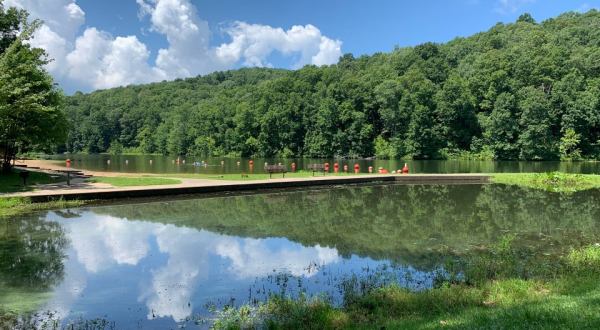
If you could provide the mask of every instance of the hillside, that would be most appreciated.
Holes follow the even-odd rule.
[[[414,47],[397,49],[390,53],[355,58],[351,55],[344,55],[337,65],[325,67],[308,66],[296,71],[265,69],[245,69],[211,74],[204,77],[98,91],[88,94],[79,93],[67,99],[66,112],[72,126],[67,147],[69,151],[102,152],[124,148],[146,153],[258,156],[303,156],[312,157],[351,156],[406,157],[425,159],[464,156],[503,159],[557,159],[600,158],[600,12],[593,10],[585,14],[569,13],[537,24],[527,13],[512,24],[498,24],[486,32],[440,44],[428,43]]]

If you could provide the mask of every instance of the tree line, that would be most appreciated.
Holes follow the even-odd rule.
[[[356,58],[349,54],[342,56],[338,64],[324,67],[308,66],[294,71],[254,68],[215,73],[201,77],[97,91],[90,94],[77,93],[66,100],[66,112],[71,128],[65,150],[72,152],[129,152],[189,155],[288,157],[364,157],[429,159],[460,158],[544,160],[557,159],[596,159],[600,157],[600,12],[593,10],[583,14],[570,12],[537,24],[529,14],[522,15],[514,24],[499,23],[487,31],[441,44],[429,43]]]

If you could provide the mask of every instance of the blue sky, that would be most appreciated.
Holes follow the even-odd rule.
[[[41,18],[47,23],[33,43],[48,50],[51,56],[56,59],[48,68],[67,92],[78,90],[88,91],[122,85],[172,79],[245,66],[265,66],[296,68],[306,64],[321,65],[335,63],[340,54],[351,53],[358,55],[390,51],[396,46],[410,46],[429,41],[444,42],[458,36],[466,36],[488,29],[498,22],[513,22],[523,12],[530,12],[536,20],[540,21],[567,11],[584,11],[600,7],[600,0],[543,1],[539,0],[435,0],[405,1],[381,0],[377,1],[325,0],[284,1],[268,0],[259,1],[239,0],[43,0],[4,0],[9,5],[16,5],[29,9],[33,16]]]

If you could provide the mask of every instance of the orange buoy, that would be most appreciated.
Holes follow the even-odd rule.
[[[329,172],[330,168],[330,164],[329,163],[325,163],[324,166],[324,168],[325,172]]]
[[[403,168],[402,169],[402,174],[407,174],[409,173],[409,169],[407,163],[405,163]]]
[[[354,168],[354,173],[357,174],[359,173],[360,169],[360,167],[358,163],[355,163]]]
[[[66,167],[69,167],[67,168],[71,167],[71,161],[72,160],[68,159],[66,161]]]
[[[338,163],[334,163],[334,173],[338,173],[339,171],[339,165]]]

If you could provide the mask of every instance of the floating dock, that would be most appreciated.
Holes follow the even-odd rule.
[[[408,175],[373,175],[337,176],[332,175],[307,178],[275,178],[267,180],[228,181],[222,180],[196,180],[177,185],[128,187],[116,188],[88,188],[66,187],[62,189],[37,191],[5,195],[0,195],[0,197],[25,197],[30,198],[32,202],[44,202],[54,200],[103,200],[188,195],[278,190],[283,189],[333,186],[378,183],[417,185],[454,184],[485,184],[490,182],[488,175],[480,174],[410,174]]]

